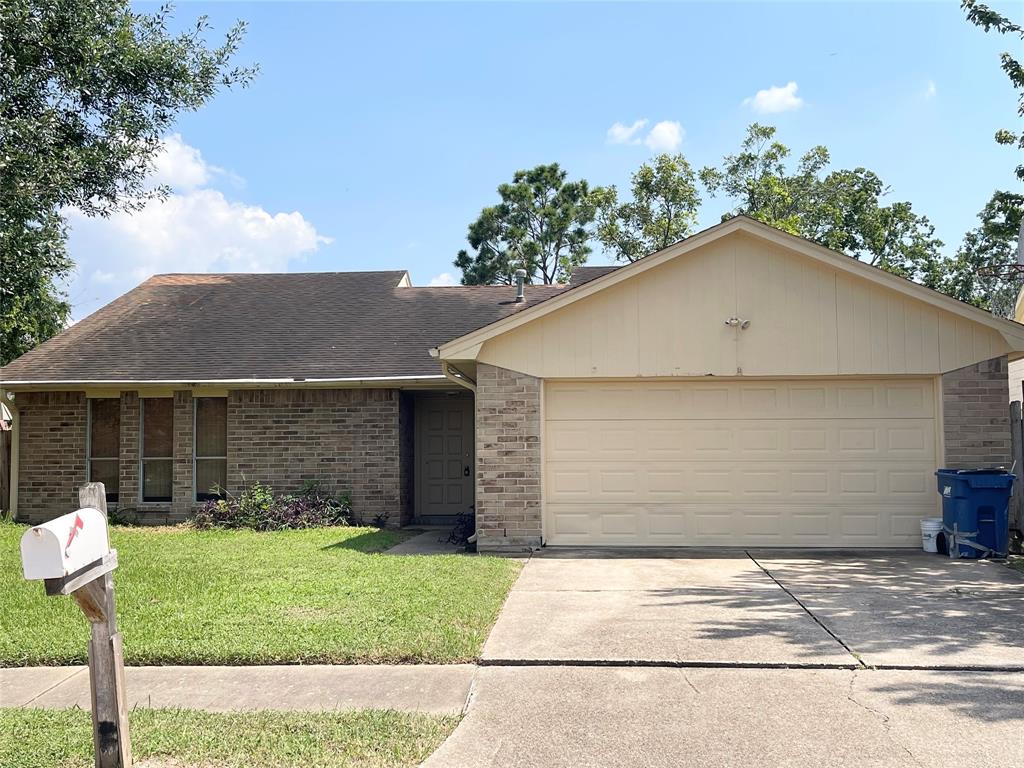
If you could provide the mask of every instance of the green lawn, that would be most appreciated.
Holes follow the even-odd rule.
[[[121,565],[115,573],[119,620],[128,664],[250,664],[273,663],[451,662],[475,659],[521,566],[514,560],[490,557],[446,556],[407,557],[378,554],[399,539],[400,534],[369,528],[336,528],[264,533],[245,531],[196,531],[185,528],[114,528],[111,534]],[[0,523],[0,666],[85,663],[88,625],[71,598],[45,598],[42,583],[23,581],[18,544],[25,526]]]
[[[136,709],[129,715],[133,752],[138,768],[251,768],[416,766],[440,745],[457,724],[458,718],[384,711],[207,713],[192,710],[156,709]],[[0,765],[21,768],[92,768],[91,722],[88,713],[82,710],[0,709]]]

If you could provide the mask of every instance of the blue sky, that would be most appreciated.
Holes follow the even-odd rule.
[[[995,129],[1015,125],[1015,94],[999,67],[998,53],[1014,43],[967,24],[957,3],[621,4],[478,3],[414,4],[183,2],[175,10],[180,24],[206,13],[220,32],[240,17],[250,24],[239,62],[260,62],[261,74],[249,89],[224,92],[202,111],[181,118],[157,174],[176,189],[171,199],[132,217],[90,222],[72,215],[71,250],[80,267],[69,289],[78,320],[155,272],[177,271],[410,269],[415,285],[459,275],[451,263],[469,223],[516,169],[557,161],[575,178],[626,188],[631,173],[659,147],[670,147],[678,123],[681,150],[696,168],[736,150],[747,125],[755,120],[775,125],[796,154],[819,142],[831,148],[834,167],[871,167],[892,187],[892,199],[906,199],[931,219],[951,253],[995,188],[1013,188],[1014,152],[991,141]],[[628,143],[609,142],[609,128],[647,120]],[[701,226],[715,224],[727,204],[711,199],[702,207]]]

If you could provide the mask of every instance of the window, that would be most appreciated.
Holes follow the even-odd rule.
[[[105,489],[107,503],[114,503],[118,502],[119,478],[120,431],[120,402],[118,398],[89,399],[88,420],[88,478],[90,482],[103,482]]]
[[[195,496],[196,501],[204,501],[223,497],[226,484],[227,399],[219,397],[195,398],[195,421],[194,462]]]
[[[173,398],[142,398],[141,430],[142,434],[141,457],[141,501],[146,502],[170,502],[172,498],[173,444]]]

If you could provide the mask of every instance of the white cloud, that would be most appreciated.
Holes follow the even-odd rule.
[[[165,185],[177,190],[187,190],[206,185],[214,173],[221,170],[207,164],[198,149],[185,143],[180,134],[176,133],[164,138],[162,150],[154,157],[152,174],[150,180],[156,185]]]
[[[927,80],[925,84],[923,91],[923,95],[926,100],[929,100],[933,98],[937,95],[937,88],[935,82],[931,80]]]
[[[428,284],[430,287],[451,286],[459,285],[459,281],[451,274],[447,272],[444,272],[432,278]]]
[[[795,81],[791,81],[784,86],[774,86],[758,91],[754,96],[744,99],[743,104],[751,107],[753,111],[763,114],[779,113],[799,109],[804,103],[803,99],[797,96],[798,85]]]
[[[609,144],[639,144],[641,141],[638,135],[648,123],[648,119],[640,119],[635,121],[632,125],[627,126],[619,122],[614,123],[608,130],[606,139]]]
[[[676,150],[682,142],[684,135],[683,129],[679,122],[669,121],[662,121],[654,125],[644,140],[644,144],[653,152],[671,152]]]
[[[91,218],[74,209],[65,211],[71,229],[69,248],[79,268],[68,289],[76,319],[83,317],[154,274],[165,272],[260,272],[287,271],[289,265],[329,242],[299,211],[274,213],[254,204],[230,200],[221,191],[207,186],[218,170],[204,161],[198,150],[184,143],[178,135],[169,137],[157,167],[156,180],[178,190],[163,201],[152,201],[139,211],[117,213],[107,218]]]

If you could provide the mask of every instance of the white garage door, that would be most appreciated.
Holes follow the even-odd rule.
[[[618,382],[548,381],[545,386],[545,434],[544,521],[546,542],[555,545],[836,546],[920,546],[919,518],[935,514],[936,423],[935,388],[933,380],[898,380]]]

